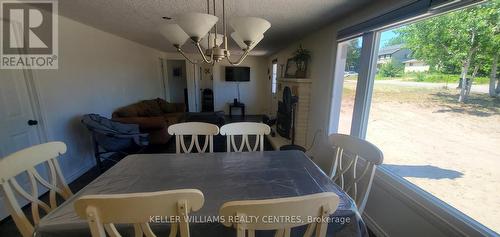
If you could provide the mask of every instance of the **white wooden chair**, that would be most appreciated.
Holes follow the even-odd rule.
[[[227,124],[221,127],[220,130],[221,135],[227,135],[227,152],[231,152],[232,149],[236,152],[241,152],[245,150],[250,151],[264,150],[264,136],[270,133],[270,127],[267,125],[262,123],[246,122],[240,122],[234,123]],[[249,135],[256,135],[255,143],[253,146],[250,144]],[[241,136],[241,142],[238,147],[235,140],[236,136]]]
[[[171,226],[169,237],[176,237],[179,231],[181,237],[189,237],[189,221],[188,214],[192,211],[199,210],[203,205],[204,201],[204,197],[201,191],[194,189],[181,189],[176,190],[142,193],[119,194],[103,195],[89,195],[81,197],[76,201],[74,206],[77,214],[82,218],[87,219],[93,237],[106,237],[106,233],[113,237],[117,237],[121,236],[114,224],[132,224],[134,229],[135,236],[142,236],[153,237],[157,236],[153,232],[149,224],[151,218],[161,217],[163,221],[169,221]],[[170,216],[170,219],[163,219]]]
[[[362,214],[366,204],[372,184],[377,165],[383,164],[383,153],[374,145],[367,141],[352,136],[341,134],[333,134],[328,137],[332,145],[335,149],[335,157],[332,163],[330,178],[342,188],[355,202],[361,215]]]
[[[255,237],[255,230],[276,230],[275,237],[290,237],[291,228],[304,225],[309,225],[304,236],[312,236],[314,231],[316,237],[325,237],[328,225],[327,221],[317,221],[328,219],[329,216],[334,213],[339,203],[339,198],[335,193],[329,192],[315,194],[295,197],[261,200],[232,201],[223,204],[218,213],[224,220],[223,224],[228,227],[233,226],[236,230],[238,237]],[[274,219],[277,217],[294,217],[294,219]]]
[[[209,123],[197,122],[188,122],[184,123],[180,123],[172,125],[168,127],[168,134],[176,136],[176,154],[185,153],[191,153],[195,146],[198,153],[205,153],[208,147],[209,153],[213,153],[213,136],[218,134],[219,130],[218,126]],[[184,135],[191,135],[191,141],[188,147],[185,145]],[[200,135],[205,137],[203,146],[200,145],[199,140]]]
[[[36,145],[16,152],[0,160],[0,182],[6,202],[6,207],[20,232],[25,237],[33,236],[34,226],[40,222],[40,208],[47,214],[57,207],[57,194],[66,200],[73,195],[63,177],[57,158],[66,152],[67,148],[63,142],[50,142],[44,144]],[[26,214],[22,211],[22,207],[19,203],[17,197],[21,197],[27,200],[31,205],[32,219],[33,223],[27,218]],[[31,187],[30,191],[25,190],[15,177],[26,172]],[[49,204],[39,200],[39,184],[49,190]],[[37,171],[36,166],[45,162],[50,180],[47,180]]]

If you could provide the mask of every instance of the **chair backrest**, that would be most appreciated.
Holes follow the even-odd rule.
[[[334,192],[326,192],[309,195],[284,198],[261,200],[232,201],[223,204],[218,213],[222,219],[225,226],[236,228],[238,237],[244,237],[247,231],[249,237],[255,236],[255,230],[276,230],[275,236],[286,237],[290,237],[291,228],[304,225],[309,225],[304,236],[311,236],[315,229],[316,237],[325,237],[328,224],[326,221],[330,215],[334,213],[339,203],[339,198]]]
[[[16,152],[0,160],[0,182],[6,203],[6,206],[19,230],[24,237],[32,236],[34,230],[34,226],[40,221],[40,207],[46,214],[57,207],[57,194],[66,200],[73,195],[64,179],[58,162],[57,157],[65,153],[67,149],[66,145],[62,142],[51,142],[43,144],[37,145]],[[33,223],[31,223],[22,210],[22,206],[19,203],[17,197],[21,197],[30,202]],[[16,179],[16,176],[26,172],[31,188],[30,192],[26,190],[22,186]],[[50,200],[48,204],[39,199],[39,184],[48,189]],[[48,181],[37,171],[36,166],[41,163],[45,163],[48,173]]]
[[[170,236],[176,236],[179,231],[181,237],[189,237],[189,221],[188,214],[192,211],[197,211],[203,206],[204,200],[203,194],[200,190],[194,189],[181,189],[175,190],[141,193],[98,195],[87,195],[79,198],[74,205],[76,212],[80,217],[88,220],[89,226],[93,237],[106,237],[106,233],[115,237],[121,236],[114,224],[132,224],[134,228],[135,236],[145,236],[152,237],[156,236],[151,229],[149,223],[151,219],[155,220],[159,218],[159,222],[170,222]]]
[[[219,130],[218,126],[209,123],[199,122],[186,122],[172,125],[168,127],[168,134],[176,136],[176,154],[185,153],[191,153],[195,146],[198,153],[203,153],[207,151],[207,147],[210,153],[214,152],[213,151],[213,136],[218,134]],[[191,136],[191,140],[189,146],[186,146],[184,138],[185,135]],[[202,147],[200,144],[199,139],[199,135],[204,136],[204,143]]]
[[[373,180],[376,169],[377,166],[383,163],[383,153],[374,145],[367,141],[352,136],[341,134],[333,134],[329,136],[329,138],[332,145],[335,149],[335,157],[332,163],[330,178],[336,183],[356,202],[359,212],[362,214],[366,204]]]
[[[221,127],[220,131],[221,135],[227,135],[227,152],[231,152],[231,150],[238,152],[242,152],[246,147],[246,150],[251,151],[264,150],[264,135],[270,134],[270,127],[266,124],[262,123],[248,122],[240,122],[234,123],[227,124]],[[253,135],[256,136],[255,143],[253,146],[250,144],[249,135]],[[241,141],[238,147],[236,144],[235,136],[241,136]]]

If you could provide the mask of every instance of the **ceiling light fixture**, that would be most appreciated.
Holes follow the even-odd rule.
[[[231,33],[231,37],[241,49],[243,53],[238,61],[231,61],[228,46],[228,38],[225,15],[225,0],[222,0],[222,18],[223,30],[222,34],[218,34],[217,23],[219,19],[216,15],[216,0],[213,0],[213,5],[212,14],[210,11],[210,0],[207,0],[207,13],[187,13],[175,17],[177,24],[165,24],[160,30],[161,33],[177,50],[181,54],[192,63],[196,63],[189,58],[181,48],[189,38],[191,39],[201,56],[204,62],[212,65],[225,59],[232,65],[239,65],[247,56],[252,49],[264,38],[264,33],[272,26],[267,20],[255,17],[237,17],[232,19],[230,24],[234,31]]]

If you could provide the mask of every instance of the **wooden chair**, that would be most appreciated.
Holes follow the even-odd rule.
[[[176,190],[142,193],[99,195],[89,195],[81,197],[76,201],[74,206],[77,214],[82,218],[87,219],[93,237],[106,237],[106,233],[113,237],[117,237],[121,236],[114,224],[133,224],[135,236],[143,236],[156,237],[148,223],[152,217],[174,217],[169,220],[161,220],[171,222],[170,237],[175,237],[179,231],[181,237],[189,237],[189,220],[188,216],[189,212],[199,210],[203,205],[204,201],[204,197],[201,191],[194,189],[182,189]]]
[[[367,141],[352,136],[341,134],[332,134],[329,137],[331,143],[335,149],[335,157],[332,163],[330,178],[342,188],[355,202],[361,215],[362,214],[366,204],[372,184],[374,176],[376,170],[376,166],[381,165],[383,161],[383,153],[374,145]]]
[[[255,237],[255,230],[276,230],[275,237],[290,237],[291,228],[304,225],[309,225],[304,236],[312,236],[314,231],[316,237],[325,237],[328,225],[327,221],[318,221],[328,219],[329,216],[334,213],[339,203],[339,198],[335,193],[329,192],[324,192],[310,195],[284,198],[261,200],[233,201],[223,204],[218,213],[224,220],[223,224],[228,227],[233,226],[236,230],[238,237],[245,237],[243,236]],[[277,217],[294,217],[294,219],[274,219]]]
[[[0,182],[6,202],[6,207],[20,232],[25,237],[33,236],[34,226],[38,224],[40,220],[40,207],[47,214],[57,207],[57,194],[66,200],[73,195],[64,179],[58,162],[57,157],[65,153],[67,149],[66,145],[62,142],[51,142],[43,144],[37,145],[16,152],[0,160]],[[27,200],[31,205],[32,219],[33,223],[28,219],[22,209],[22,207],[18,201],[17,197],[21,197]],[[31,187],[31,191],[26,191],[15,177],[26,172]],[[49,204],[39,200],[39,184],[49,190]],[[41,163],[45,163],[48,173],[49,181],[42,177],[35,167]]]
[[[176,136],[176,154],[185,153],[191,153],[191,152],[195,146],[197,151],[199,153],[207,152],[206,151],[208,147],[209,152],[213,154],[213,136],[218,134],[219,130],[218,126],[209,123],[197,122],[187,122],[185,123],[180,123],[172,125],[168,127],[168,134]],[[188,148],[185,143],[184,135],[191,135],[191,141]],[[198,135],[205,135],[205,140],[203,146],[200,146]]]
[[[231,148],[232,149],[237,152],[242,152],[246,148],[247,151],[256,151],[260,149],[260,151],[264,151],[264,135],[270,134],[270,127],[267,125],[262,123],[246,122],[239,122],[237,123],[233,123],[227,124],[221,127],[220,131],[221,135],[227,135],[227,152],[231,152]],[[249,135],[256,135],[255,143],[252,147],[250,144]],[[235,136],[240,136],[242,137],[240,145],[236,147]]]

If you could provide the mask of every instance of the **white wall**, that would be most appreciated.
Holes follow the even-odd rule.
[[[188,65],[193,65],[188,63],[187,73],[188,77],[187,80],[189,91],[190,107],[191,105],[191,99],[198,93],[199,104],[201,101],[201,96],[200,89],[209,88],[211,86],[214,92],[214,111],[223,111],[229,115],[228,103],[232,103],[234,98],[237,98],[237,90],[235,82],[226,82],[224,67],[231,65],[225,60],[218,63],[211,69],[213,74],[213,81],[207,81],[210,80],[209,75],[205,75],[204,70],[206,66],[200,59],[199,54],[186,54],[192,61],[198,61],[200,65],[194,66],[198,69],[193,69]],[[259,114],[267,114],[269,103],[267,100],[270,93],[268,69],[267,57],[263,56],[249,56],[238,66],[243,66],[250,67],[250,82],[240,82],[240,94],[241,102],[246,103],[246,115]],[[184,59],[178,53],[164,53],[163,57],[168,60],[177,59]],[[197,85],[193,85],[193,77],[200,66],[202,67],[201,74],[196,76]],[[239,114],[240,110],[234,109],[234,114]],[[234,55],[233,60],[237,57]],[[201,103],[199,107],[201,108]]]
[[[298,47],[300,43],[306,49],[311,51],[311,59],[308,66],[308,73],[307,77],[312,80],[311,91],[311,99],[309,119],[308,138],[306,139],[308,142],[312,141],[312,137],[318,128],[325,131],[328,119],[329,110],[328,103],[329,105],[333,68],[334,63],[333,61],[335,38],[335,28],[329,26],[291,45],[277,53],[269,57],[268,64],[271,65],[271,60],[278,59],[278,64],[282,64],[286,67],[287,59],[292,57],[293,53]],[[267,86],[270,88],[270,81]]]
[[[269,78],[267,72],[267,58],[263,57],[248,56],[240,66],[250,67],[250,81],[246,82],[239,82],[240,94],[240,99],[242,103],[245,103],[247,115],[256,114],[264,114],[267,110],[267,104],[265,101],[266,97],[262,94],[267,91],[267,86],[269,82]],[[215,65],[213,69],[214,77],[213,81],[214,99],[214,107],[215,111],[221,110],[228,114],[229,114],[229,108],[228,103],[233,103],[234,98],[238,98],[237,87],[237,82],[229,82],[225,81],[225,66],[231,66],[226,62]],[[241,110],[234,109],[233,114],[239,114]]]
[[[311,105],[309,115],[308,142],[311,142],[316,131],[328,131],[330,109],[337,45],[336,35],[339,30],[364,21],[404,5],[406,1],[388,0],[382,0],[365,7],[311,34],[268,57],[267,62],[270,68],[272,60],[278,59],[278,64],[286,65],[286,61],[300,44],[306,49],[311,51],[311,59],[308,70],[308,76],[312,81]],[[447,236],[451,233],[456,233],[457,226],[452,226],[441,219],[421,204],[417,204],[407,196],[401,194],[399,190],[387,183],[387,179],[382,180],[377,174],[365,212],[365,219],[376,232],[381,236]],[[324,147],[324,154],[317,155],[314,160],[323,170],[328,170],[332,157],[327,151],[331,150]],[[269,94],[267,101],[272,101]],[[266,86],[270,88],[270,81]]]
[[[89,134],[80,122],[81,116],[88,113],[97,113],[107,117],[117,108],[145,99],[162,97],[159,61],[160,52],[125,39],[96,29],[64,17],[59,16],[59,69],[35,71],[35,81],[37,85],[48,131],[49,140],[57,140],[65,142],[68,146],[68,152],[60,161],[63,172],[68,181],[72,181],[91,167],[94,163]]]

